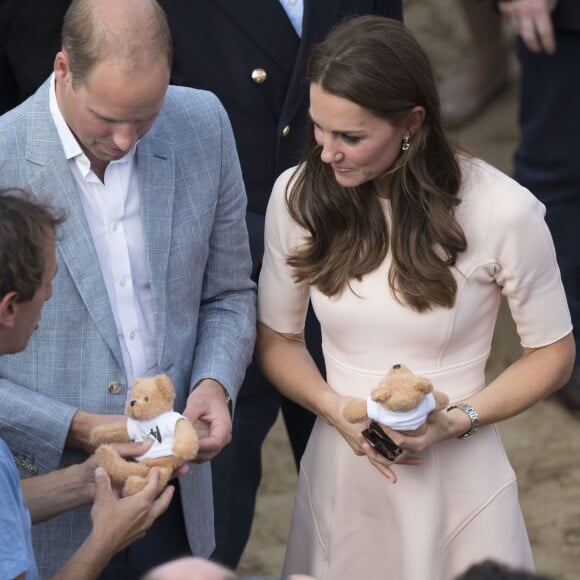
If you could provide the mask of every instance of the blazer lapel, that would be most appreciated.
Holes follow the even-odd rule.
[[[139,168],[138,178],[140,201],[140,207],[145,245],[145,254],[151,282],[151,292],[155,318],[158,361],[163,366],[164,341],[167,325],[167,302],[165,281],[167,276],[171,238],[173,205],[175,188],[175,157],[173,148],[168,139],[160,138],[158,129],[152,129],[137,146],[137,164]]]
[[[262,51],[270,56],[288,75],[292,74],[297,48],[298,50],[299,39],[283,8],[277,0],[251,0],[253,5],[251,10],[247,8],[246,2],[239,0],[215,0],[216,5],[221,6],[222,10],[260,47]],[[254,17],[256,13],[260,14],[259,18]]]
[[[304,87],[306,83],[306,70],[310,53],[314,45],[323,40],[332,27],[340,22],[344,14],[369,14],[373,12],[373,0],[304,0],[304,11],[302,36],[296,58],[288,93],[286,97],[282,118],[291,120],[302,103]]]
[[[42,169],[30,183],[31,191],[41,196],[53,205],[65,208],[67,217],[60,230],[60,239],[57,245],[57,252],[61,263],[68,271],[90,315],[119,364],[123,368],[121,349],[117,337],[117,331],[103,278],[86,219],[68,163],[63,154],[62,146],[48,107],[48,82],[38,93],[34,113],[27,122],[27,157],[30,162],[41,165]]]
[[[307,62],[313,45],[320,40],[327,28],[336,21],[339,8],[340,0],[326,0],[322,2],[318,0],[304,0],[304,9],[302,35],[295,60],[288,92],[285,100],[283,112],[281,116],[282,119],[292,119],[303,102],[304,86],[307,82],[306,77]]]

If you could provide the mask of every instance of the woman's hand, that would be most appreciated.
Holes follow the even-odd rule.
[[[353,450],[356,455],[361,456],[366,455],[373,466],[374,466],[386,477],[393,483],[396,483],[397,479],[395,472],[390,467],[393,463],[397,463],[411,465],[419,465],[421,461],[419,458],[405,452],[397,458],[395,462],[391,462],[373,448],[365,438],[362,433],[368,426],[368,422],[362,423],[352,424],[346,421],[343,414],[344,407],[354,398],[336,394],[333,411],[325,416],[326,419],[332,426],[336,428]],[[385,432],[392,433],[398,433],[385,427]]]
[[[527,47],[531,52],[553,54],[556,50],[555,36],[551,17],[551,13],[557,4],[557,0],[513,0],[508,2],[504,0],[498,3],[499,9],[508,20],[515,33],[520,36]]]

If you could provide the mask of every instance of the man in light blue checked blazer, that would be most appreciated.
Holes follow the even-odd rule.
[[[179,491],[166,515],[157,521],[146,537],[119,554],[102,577],[138,577],[150,567],[184,553],[208,557],[214,545],[210,460],[228,443],[231,436],[230,400],[234,400],[251,355],[255,336],[255,288],[250,279],[251,264],[245,221],[246,198],[230,123],[218,99],[210,93],[168,85],[171,61],[171,41],[164,15],[155,0],[74,0],[63,24],[63,49],[56,55],[53,75],[23,104],[0,117],[0,186],[25,187],[40,196],[50,191],[49,203],[66,208],[67,216],[57,247],[58,272],[54,282],[54,296],[44,309],[41,324],[24,353],[3,357],[0,363],[0,434],[16,457],[22,477],[81,462],[92,449],[88,438],[92,426],[121,416],[133,377],[167,372],[177,388],[175,407],[192,421],[200,435],[200,454],[188,474],[179,478]],[[89,508],[80,508],[34,528],[34,543],[40,574],[45,577],[59,568],[81,544],[91,528]]]

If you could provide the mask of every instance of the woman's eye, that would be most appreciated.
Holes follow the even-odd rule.
[[[346,142],[351,143],[358,143],[361,139],[361,138],[357,136],[353,136],[345,134],[341,136]]]

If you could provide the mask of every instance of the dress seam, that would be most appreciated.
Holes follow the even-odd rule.
[[[497,497],[516,482],[515,476],[508,480],[502,485],[482,504],[467,518],[456,529],[442,546],[440,552],[441,555],[446,551],[457,537],[470,523],[493,503]]]

